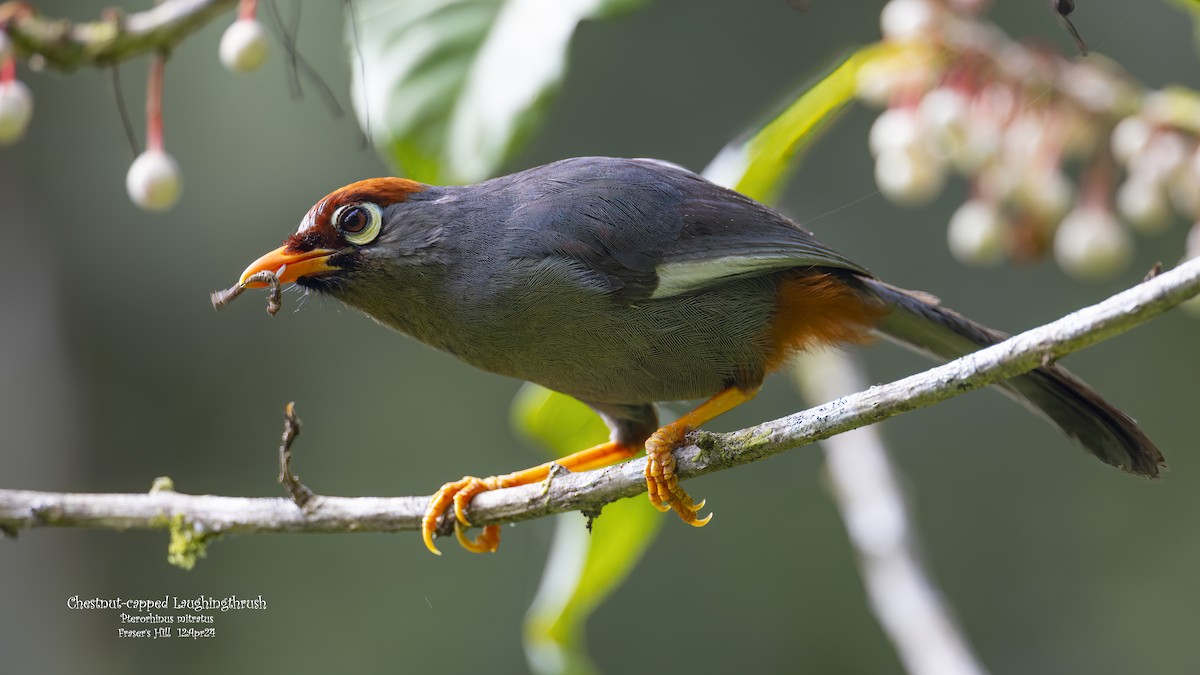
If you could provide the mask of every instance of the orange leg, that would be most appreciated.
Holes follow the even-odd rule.
[[[535,483],[545,480],[553,463],[572,471],[584,471],[602,467],[630,458],[639,452],[640,448],[608,442],[575,453],[560,459],[517,472],[484,478],[468,476],[442,486],[432,498],[422,520],[422,536],[427,548],[435,554],[441,555],[432,540],[437,527],[438,518],[452,506],[456,515],[455,531],[457,539],[464,548],[476,553],[493,552],[498,549],[500,534],[499,525],[486,526],[478,537],[473,540],[467,538],[463,531],[471,525],[464,514],[472,497],[481,492]]]
[[[647,462],[645,472],[648,493],[651,503],[662,512],[673,509],[683,521],[697,527],[705,526],[711,519],[712,513],[702,519],[697,518],[696,513],[706,502],[695,503],[679,484],[675,474],[676,463],[672,452],[681,445],[687,433],[722,414],[753,398],[759,389],[743,390],[737,387],[730,387],[717,394],[690,412],[655,432],[646,443]]]

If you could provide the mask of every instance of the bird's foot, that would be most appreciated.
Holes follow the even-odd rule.
[[[483,478],[467,476],[462,479],[444,484],[433,496],[422,519],[422,536],[426,546],[433,554],[441,555],[433,541],[440,517],[452,507],[455,515],[455,535],[461,545],[471,552],[480,553],[494,552],[498,549],[500,538],[500,529],[498,525],[489,525],[474,539],[467,538],[465,532],[471,525],[465,514],[467,505],[477,493],[507,487],[498,476]]]
[[[676,462],[673,454],[674,450],[682,445],[685,435],[690,430],[686,425],[670,424],[656,431],[646,442],[647,462],[645,472],[648,494],[651,502],[661,513],[673,509],[684,522],[697,527],[704,527],[712,518],[711,512],[703,518],[697,518],[697,512],[704,507],[706,501],[695,502],[679,484],[675,474]]]
[[[565,469],[571,471],[585,471],[605,466],[634,456],[640,449],[636,447],[615,442],[606,442],[559,459],[516,472],[484,478],[467,477],[443,485],[432,498],[422,519],[422,537],[428,549],[435,554],[441,554],[433,543],[439,520],[453,507],[455,518],[455,534],[461,545],[468,550],[477,553],[495,552],[499,547],[500,531],[499,525],[487,525],[475,539],[469,539],[464,532],[472,526],[466,516],[466,511],[472,498],[481,492],[537,483],[548,479],[554,471]]]

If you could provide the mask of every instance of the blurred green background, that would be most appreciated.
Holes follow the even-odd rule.
[[[0,488],[137,493],[165,474],[187,493],[277,496],[275,456],[284,402],[295,400],[306,428],[296,447],[296,472],[317,492],[344,495],[424,495],[451,478],[512,470],[542,460],[508,429],[508,407],[519,383],[483,373],[392,333],[329,300],[287,294],[281,315],[267,317],[257,296],[214,314],[206,293],[231,284],[246,264],[281,241],[315,200],[344,183],[387,172],[347,115],[335,120],[314,93],[292,101],[280,50],[256,75],[232,76],[216,62],[221,20],[182,44],[167,66],[166,145],[184,167],[184,199],[167,215],[145,214],[128,203],[123,182],[130,155],[105,72],[20,74],[34,91],[37,111],[27,139],[0,152],[0,201],[6,252],[0,279]],[[1200,458],[1196,451],[1197,321],[1176,313],[1068,359],[1066,363],[1138,419],[1164,451],[1173,470],[1155,484],[1122,475],[1079,453],[1049,427],[992,392],[977,393],[888,421],[883,431],[905,476],[930,565],[985,663],[995,672],[1194,673],[1200,668]],[[539,581],[553,525],[546,519],[506,529],[499,554],[429,556],[415,535],[251,536],[221,538],[191,573],[165,564],[166,534],[36,529],[0,544],[0,669],[11,673],[276,671],[397,672],[525,671],[520,622]],[[688,484],[718,515],[703,531],[668,522],[629,581],[591,618],[591,655],[605,672],[731,672],[751,664],[762,672],[893,673],[901,667],[869,612],[840,521],[821,485],[820,452],[812,447]],[[654,0],[638,12],[579,28],[561,95],[511,170],[583,154],[660,157],[700,170],[721,146],[760,119],[845,48],[876,39],[879,3],[816,2],[806,15],[781,0]],[[937,293],[947,305],[998,328],[1016,330],[1040,324],[1133,283],[1158,259],[1172,265],[1183,249],[1184,224],[1139,244],[1136,264],[1119,280],[1087,286],[1065,279],[1052,263],[980,272],[953,263],[945,247],[945,222],[965,192],[956,182],[931,207],[903,212],[875,195],[865,133],[874,113],[857,107],[813,148],[781,201],[784,210],[891,283]],[[1149,86],[1200,85],[1189,20],[1166,4],[1091,0],[1074,17],[1093,49],[1114,58]],[[264,596],[270,608],[218,615],[215,640],[118,640],[116,613],[67,610],[69,596],[188,596]],[[348,104],[348,76],[339,3],[305,3],[299,48]],[[1002,3],[991,14],[1011,35],[1071,46],[1044,2]],[[773,379],[756,402],[719,419],[715,429],[740,428],[802,407],[783,377]],[[886,381],[927,366],[920,359],[883,345],[865,352],[874,380]],[[121,68],[139,129],[145,59]],[[49,11],[84,19],[97,11],[91,2],[60,2]]]

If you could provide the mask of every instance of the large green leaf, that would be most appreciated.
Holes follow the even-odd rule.
[[[764,202],[774,201],[786,177],[803,150],[818,136],[824,125],[842,111],[855,95],[859,70],[868,62],[894,53],[898,47],[877,42],[855,51],[802,91],[800,95],[777,116],[746,138],[731,143],[721,150],[705,170],[704,175],[715,182],[731,187],[746,195]]]
[[[611,14],[641,4],[641,0],[359,0],[347,6],[347,30],[352,72],[351,95],[361,126],[393,168],[415,179],[432,183],[474,182],[492,176],[535,126],[565,71],[569,41],[579,21]]]
[[[525,646],[531,669],[538,674],[583,674],[597,672],[586,653],[584,630],[587,617],[629,574],[660,527],[663,519],[645,498],[618,501],[605,507],[602,516],[594,520],[589,534],[582,516],[572,513],[557,516],[555,537],[540,588],[525,619]],[[557,457],[603,442],[608,434],[607,428],[596,414],[579,401],[528,383],[513,401],[513,424],[519,431]]]

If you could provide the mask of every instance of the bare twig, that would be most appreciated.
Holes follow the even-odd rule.
[[[270,271],[261,271],[249,277],[228,289],[220,291],[215,291],[210,294],[211,303],[215,309],[221,309],[234,300],[246,290],[251,283],[266,283],[270,285],[270,292],[268,296],[268,303],[266,311],[273,316],[281,309],[281,287],[278,277]]]
[[[1060,20],[1071,35],[1081,56],[1087,56],[1088,49],[1080,34],[1069,17],[1075,8],[1074,0],[1052,0],[1051,4],[1058,15]]]
[[[1163,270],[1163,266],[1161,261],[1158,261],[1148,270],[1146,274],[1143,278],[1143,281],[1147,281],[1161,274]]]
[[[102,20],[82,23],[44,17],[28,9],[26,3],[11,2],[0,5],[0,16],[10,14],[7,31],[20,57],[40,55],[46,64],[62,71],[72,71],[86,65],[105,66],[141,55],[156,52],[168,52],[185,38],[234,6],[236,0],[165,0],[151,9],[125,16],[109,12]]]
[[[920,556],[915,530],[897,475],[877,426],[865,426],[821,441],[829,484],[856,555],[871,607],[910,675],[982,675],[986,672]],[[796,371],[799,386],[809,401],[825,401],[868,386],[867,378],[853,356],[829,350],[803,360]]]
[[[290,467],[291,457],[291,446],[301,430],[301,423],[294,411],[294,402],[289,402],[284,409],[285,425],[279,452],[280,472],[278,480],[285,488],[291,496],[296,505],[303,509],[312,500],[315,495],[311,489],[301,483]]]
[[[136,158],[140,152],[140,148],[129,112],[125,103],[118,65],[114,63],[111,67],[111,79],[114,96],[124,131],[131,150],[132,156]]]
[[[335,118],[340,118],[344,112],[338,96],[324,79],[307,60],[300,54],[296,36],[301,5],[297,2],[295,15],[297,23],[295,28],[290,29],[284,25],[282,17],[274,0],[269,0],[266,6],[276,28],[284,48],[288,55],[289,85],[295,99],[303,97],[299,77],[301,72],[309,79],[310,83],[316,86],[321,97]]]
[[[752,462],[1018,375],[1039,366],[1045,358],[1056,359],[1146,322],[1200,292],[1200,259],[1194,259],[1105,301],[981,351],[889,384],[877,386],[796,414],[728,434],[696,432],[687,437],[692,444],[676,451],[678,476],[685,479]],[[402,531],[418,530],[429,497],[363,498],[316,497],[305,511],[288,499],[193,496],[175,493],[135,494],[79,494],[0,490],[0,529],[10,530],[48,525],[116,529],[163,529],[165,517],[180,518],[206,533]],[[608,468],[558,476],[551,486],[536,484],[482,493],[472,500],[470,519],[476,525],[510,523],[567,511],[597,511],[609,502],[645,492],[644,459],[637,459]]]

